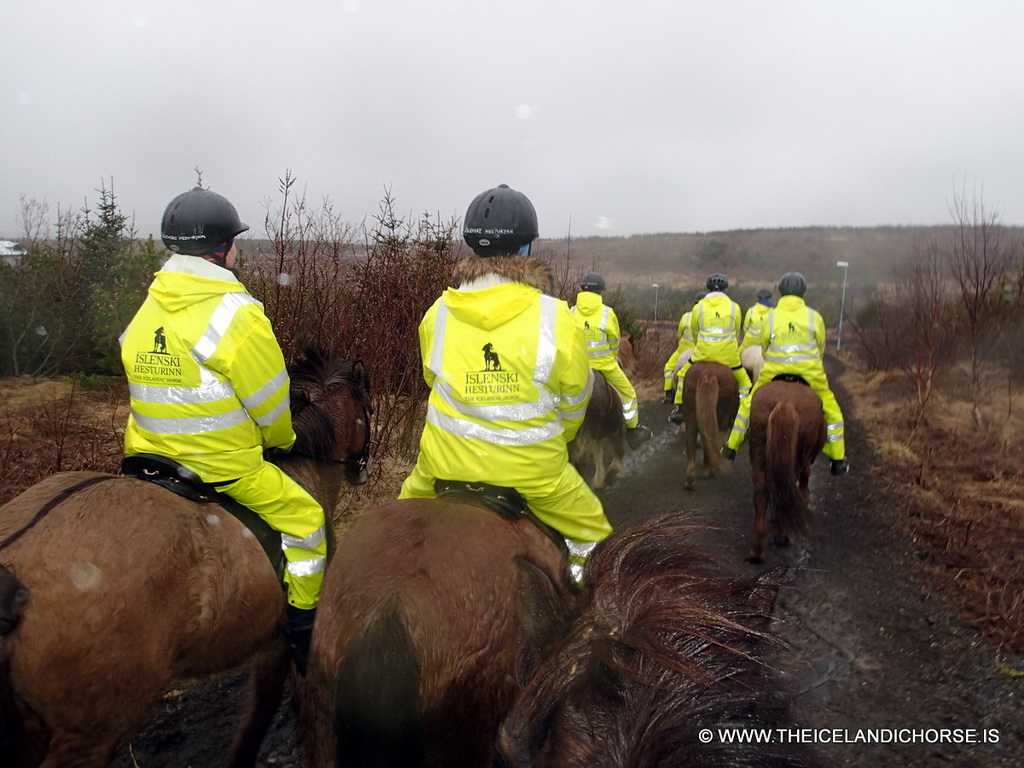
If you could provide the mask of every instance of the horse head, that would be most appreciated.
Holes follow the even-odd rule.
[[[291,378],[291,409],[297,440],[291,452],[325,462],[344,465],[346,480],[355,485],[365,483],[373,471],[370,419],[372,412],[370,381],[364,364],[360,360],[349,362],[335,360],[317,348],[309,348],[289,370]]]

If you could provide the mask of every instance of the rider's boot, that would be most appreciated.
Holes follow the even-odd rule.
[[[634,428],[627,428],[626,433],[626,440],[632,450],[635,451],[652,437],[652,433],[650,429],[643,425],[639,425]]]
[[[316,615],[316,608],[308,609],[302,609],[290,604],[287,607],[288,626],[287,639],[294,663],[300,675],[305,676],[306,672],[310,648],[311,637]]]

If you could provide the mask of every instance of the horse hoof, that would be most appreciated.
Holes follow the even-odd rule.
[[[762,564],[764,559],[763,554],[759,554],[753,551],[751,551],[746,558],[747,562],[754,564]]]

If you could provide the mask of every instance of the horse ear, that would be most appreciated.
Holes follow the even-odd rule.
[[[352,363],[352,373],[362,388],[363,387],[368,384],[368,376],[364,362],[359,358]]]

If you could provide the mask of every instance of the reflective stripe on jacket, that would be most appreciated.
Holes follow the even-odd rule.
[[[420,444],[420,462],[432,477],[514,486],[521,477],[535,481],[539,473],[557,475],[567,463],[567,444],[575,435],[583,419],[592,383],[582,332],[577,326],[566,303],[523,283],[509,282],[479,290],[447,289],[424,316],[419,329],[424,378],[430,389],[426,422]]]
[[[156,274],[145,301],[120,339],[122,358],[129,384],[131,411],[125,436],[125,453],[151,452],[176,459],[210,483],[237,479],[260,466],[264,447],[289,447],[295,440],[289,405],[289,379],[281,350],[261,306],[229,272],[196,257],[173,255]]]

